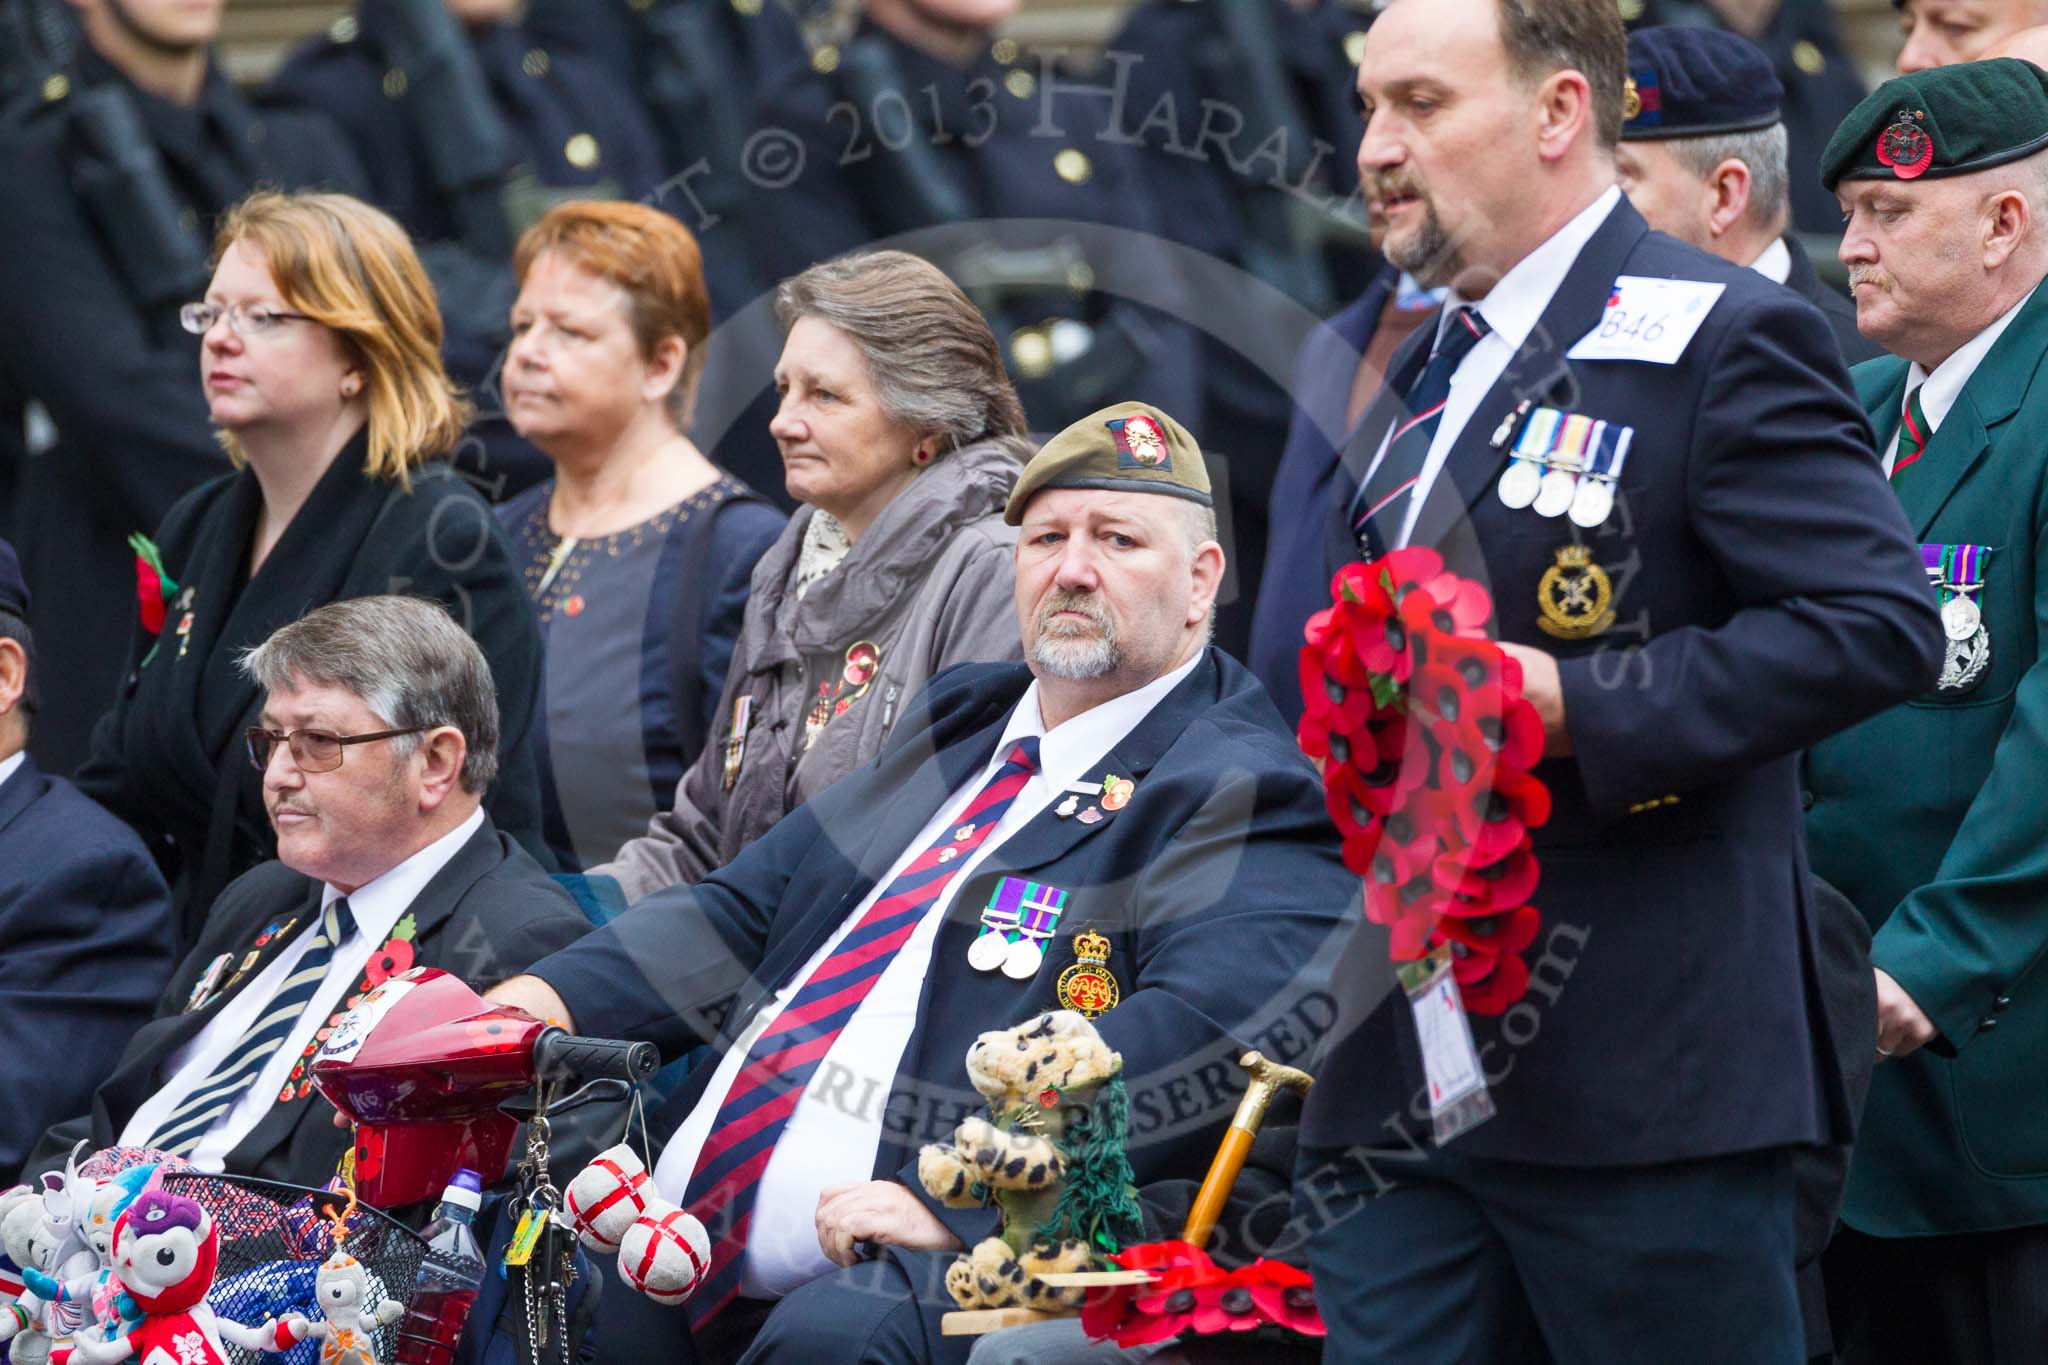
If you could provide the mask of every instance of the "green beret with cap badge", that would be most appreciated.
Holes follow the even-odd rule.
[[[2022,59],[2000,58],[1926,70],[1888,80],[1853,108],[1831,138],[1821,158],[1821,181],[1831,192],[1841,180],[1933,179],[1985,171],[2048,149],[2048,72]]]
[[[1040,490],[1058,488],[1101,489],[1171,495],[1213,507],[1213,498],[1202,452],[1192,435],[1177,421],[1158,408],[1138,402],[1124,402],[1107,407],[1077,421],[1048,441],[1024,468],[1008,500],[1004,519],[1012,526],[1021,524],[1027,502]]]

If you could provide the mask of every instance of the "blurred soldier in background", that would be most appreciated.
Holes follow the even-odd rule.
[[[69,0],[0,0],[0,35],[33,35],[28,45],[0,50],[10,113],[0,128],[0,163],[9,169],[8,193],[0,199],[0,292],[12,321],[0,331],[0,412],[11,424],[0,444],[0,465],[13,444],[20,472],[10,518],[27,575],[38,584],[33,615],[45,703],[34,733],[33,750],[46,769],[68,773],[84,755],[91,724],[113,697],[135,614],[135,578],[126,537],[155,528],[176,497],[228,466],[210,431],[200,389],[198,342],[179,328],[177,310],[204,292],[213,219],[257,184],[360,190],[356,159],[326,121],[297,115],[259,115],[209,56],[224,4],[215,0]]]
[[[480,425],[457,459],[488,499],[501,500],[551,473],[547,461],[509,431],[499,414],[494,371],[509,337],[508,318],[514,291],[509,265],[516,237],[554,203],[567,198],[633,198],[649,193],[664,174],[654,136],[641,110],[603,69],[573,52],[559,52],[537,41],[523,26],[520,0],[366,0],[287,60],[265,94],[273,107],[317,110],[335,120],[361,155],[371,183],[368,198],[391,213],[418,240],[447,324],[446,356],[451,374],[477,393]]]
[[[1137,139],[1147,185],[1169,236],[1280,291],[1316,319],[1326,318],[1368,289],[1382,265],[1366,237],[1352,154],[1363,130],[1352,85],[1356,55],[1375,8],[1366,0],[1262,0],[1232,4],[1189,4],[1182,0],[1143,0],[1110,45],[1098,83],[1124,82],[1122,131]],[[1198,421],[1204,450],[1228,459],[1235,596],[1217,612],[1218,641],[1244,658],[1268,553],[1268,526],[1290,414],[1286,372],[1257,364],[1241,349],[1267,325],[1286,324],[1235,310],[1228,333],[1203,328],[1205,399]],[[1284,361],[1297,350],[1297,335],[1260,348]]]
[[[1823,192],[1813,171],[1833,130],[1866,92],[1853,60],[1841,43],[1829,0],[1617,0],[1622,16],[1631,29],[1659,25],[1701,25],[1728,29],[1756,43],[1769,58],[1784,89],[1782,110],[1788,136],[1792,217],[1795,230],[1837,238],[1840,233],[1840,215],[1832,195]],[[2013,0],[1906,0],[1921,5],[1966,4],[1976,9]]]
[[[747,136],[749,114],[758,92],[783,68],[806,57],[796,22],[781,0],[531,0],[524,25],[530,35],[550,51],[572,49],[603,68],[616,90],[634,91],[658,139],[665,178],[652,202],[682,220],[703,246],[714,317],[727,318],[777,283],[756,274],[740,231],[742,177],[729,173]]]
[[[1897,69],[1904,74],[1991,57],[1993,48],[2025,28],[2048,23],[2048,0],[1892,0],[1898,12],[1905,41],[1897,59]]]
[[[1650,225],[1734,264],[1751,268],[1798,293],[1821,310],[1848,365],[1885,354],[1857,330],[1855,308],[1848,298],[1823,284],[1800,242],[1787,232],[1790,171],[1781,109],[1784,92],[1764,53],[1736,34],[1702,27],[1667,26],[1635,30],[1628,38],[1629,80],[1634,81],[1616,154],[1619,184]]]

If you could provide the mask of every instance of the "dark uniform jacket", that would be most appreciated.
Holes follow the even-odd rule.
[[[2041,1101],[2040,1059],[2048,1049],[2048,977],[2044,977],[2048,851],[2041,836],[2039,792],[2048,766],[2048,666],[2042,652],[2048,597],[2041,546],[2048,523],[2048,410],[2038,392],[2048,369],[2048,292],[2038,290],[1980,362],[1918,461],[1896,485],[1915,539],[1933,545],[1972,544],[1990,547],[1979,603],[1990,648],[1988,668],[1968,690],[1922,689],[1919,695],[1815,747],[1807,758],[1807,833],[1816,868],[1847,894],[1873,926],[1872,961],[1896,979],[1939,1030],[1928,1047],[1876,1067],[1843,1212],[1847,1224],[1877,1237],[1971,1233],[2048,1223],[2048,1106]],[[1908,363],[1890,356],[1857,368],[1853,379],[1883,449],[1899,426]]]
[[[264,698],[237,666],[241,653],[317,606],[352,597],[398,592],[429,597],[446,604],[484,650],[497,686],[501,728],[500,769],[486,805],[502,828],[535,849],[540,847],[537,771],[527,738],[540,681],[541,649],[530,606],[493,515],[466,483],[438,460],[412,471],[410,491],[363,474],[367,436],[361,432],[338,454],[252,580],[246,568],[262,497],[248,470],[208,483],[179,502],[155,537],[178,591],[159,637],[135,628],[131,670],[117,702],[96,730],[93,757],[78,775],[81,786],[143,833],[173,877],[184,944],[194,940],[214,898],[231,879],[274,854],[274,836],[263,804],[261,775],[248,758],[242,731],[256,723]]]
[[[0,787],[0,1018],[0,1086],[11,1099],[0,1111],[0,1184],[15,1184],[28,1151],[45,1126],[86,1107],[108,1064],[149,1017],[165,977],[177,960],[175,927],[164,881],[135,834],[64,781],[44,774],[30,757]]]
[[[1076,960],[1073,937],[1089,927],[1108,937],[1121,1000],[1097,1025],[1122,1056],[1132,1103],[1131,1155],[1151,1237],[1176,1235],[1192,1186],[1205,1172],[1244,1087],[1236,1060],[1247,1045],[1299,1061],[1326,1015],[1327,966],[1351,921],[1358,883],[1341,865],[1316,779],[1251,674],[1213,648],[1101,761],[1136,784],[1130,803],[1091,825],[1048,809],[1003,842],[959,889],[937,934],[912,1036],[886,1101],[875,1178],[899,1178],[924,1197],[914,1170],[920,1145],[943,1139],[982,1102],[965,1084],[964,1050],[978,1034],[1059,1007],[1055,983]],[[855,908],[940,806],[986,764],[1031,675],[1022,663],[949,668],[911,704],[879,758],[804,804],[727,866],[695,885],[658,892],[574,947],[534,968],[562,997],[583,1034],[649,1038],[670,1055],[706,1041],[727,1047]],[[995,881],[1014,874],[1069,890],[1067,906],[1038,973],[1024,981],[973,970],[965,959]],[[699,1065],[650,1126],[664,1140],[697,1102],[714,1066]],[[993,1231],[995,1212],[931,1206],[968,1245]],[[738,993],[720,1029],[701,1012]]]
[[[1556,656],[1573,755],[1539,763],[1554,811],[1535,835],[1544,930],[1527,954],[1534,976],[1527,997],[1501,1018],[1473,1021],[1498,1114],[1455,1141],[1466,1155],[1585,1167],[1639,1165],[1846,1138],[1852,1126],[1840,1048],[1869,1048],[1869,1036],[1837,1041],[1822,1005],[1817,922],[1798,820],[1797,752],[1839,729],[1927,688],[1938,664],[1940,628],[1918,559],[1820,315],[1778,285],[1650,230],[1625,200],[1596,229],[1500,382],[1481,399],[1419,513],[1411,544],[1438,546],[1453,566],[1491,587],[1498,636]],[[1507,458],[1491,437],[1523,396],[1635,428],[1614,511],[1597,531],[1505,507],[1494,492]],[[1383,1005],[1337,1044],[1307,1105],[1305,1143],[1405,1145],[1390,1119],[1427,1138],[1428,1116],[1408,1003],[1352,992],[1348,1023]],[[1598,326],[1619,275],[1691,279],[1725,286],[1676,364],[1566,359],[1566,351]],[[1538,629],[1545,577],[1578,544],[1610,579],[1612,624],[1574,641]],[[1425,331],[1398,351],[1388,386],[1345,455],[1346,482],[1356,487],[1434,340]],[[1345,496],[1328,524],[1328,569],[1358,557]],[[1354,958],[1386,951],[1361,934]]]
[[[242,988],[233,983],[195,1009],[187,1009],[197,983],[217,956],[231,952],[238,965],[253,950],[257,960],[231,982],[250,983],[294,936],[279,933],[257,946],[267,926],[296,915],[305,924],[318,914],[322,884],[273,860],[246,872],[225,890],[208,918],[205,932],[179,966],[157,1004],[156,1017],[135,1034],[111,1075],[90,1098],[89,1112],[50,1129],[38,1147],[35,1160],[60,1163],[74,1141],[89,1137],[96,1148],[114,1143],[131,1117],[172,1075],[171,1061]],[[587,932],[589,925],[566,892],[520,848],[486,821],[413,899],[408,912],[416,921],[415,963],[450,971],[481,992]],[[276,1102],[224,1161],[227,1172],[315,1187],[325,1183],[349,1142],[348,1132],[332,1125],[333,1109],[323,1098],[295,1096],[291,1102]]]
[[[0,163],[7,169],[7,193],[0,196],[0,293],[10,325],[0,329],[0,391],[40,404],[55,425],[56,443],[27,460],[10,520],[28,581],[36,586],[33,617],[45,705],[37,720],[34,749],[49,770],[69,772],[84,758],[93,722],[113,697],[124,664],[134,578],[126,537],[155,528],[179,496],[229,468],[211,430],[200,384],[199,343],[176,323],[177,307],[204,295],[213,227],[220,213],[258,185],[362,191],[361,172],[347,146],[324,120],[303,115],[259,115],[218,69],[210,70],[196,106],[185,109],[140,91],[87,49],[78,58],[77,92],[0,131]],[[88,98],[126,97],[140,135],[119,154],[142,158],[132,182],[114,174],[115,152],[92,146],[78,108]],[[159,238],[123,197],[121,187],[163,195],[168,234]]]

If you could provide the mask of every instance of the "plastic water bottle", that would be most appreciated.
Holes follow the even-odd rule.
[[[478,1294],[486,1266],[471,1228],[481,1201],[481,1181],[475,1172],[461,1169],[445,1189],[434,1219],[422,1233],[429,1246],[421,1261],[405,1317],[401,1320],[394,1365],[451,1365],[468,1316]]]

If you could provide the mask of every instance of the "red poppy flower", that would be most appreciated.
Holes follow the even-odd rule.
[[[1195,1289],[1196,1305],[1189,1318],[1189,1328],[1197,1335],[1216,1335],[1253,1330],[1264,1325],[1265,1320],[1249,1287],[1226,1278],[1223,1282]]]
[[[1450,894],[1441,907],[1444,914],[1471,916],[1498,914],[1528,903],[1536,888],[1540,870],[1526,837],[1505,856],[1482,864],[1474,859],[1472,849],[1437,857],[1431,869],[1437,886]]]
[[[1477,723],[1482,739],[1503,765],[1521,769],[1531,769],[1542,759],[1545,743],[1542,723],[1532,703],[1517,695],[1506,703],[1497,717],[1483,718]]]
[[[1304,704],[1304,716],[1328,731],[1348,735],[1362,728],[1375,704],[1369,680],[1361,675],[1356,683],[1345,680],[1342,669],[1333,669],[1318,650],[1305,646],[1299,656],[1299,677]],[[1346,667],[1358,668],[1355,661]]]
[[[1414,662],[1412,628],[1399,609],[1362,611],[1350,633],[1350,638],[1358,660],[1370,673],[1385,676],[1396,684],[1405,682],[1412,671]]]
[[[1526,994],[1530,976],[1526,961],[1517,954],[1494,955],[1470,951],[1466,957],[1453,957],[1453,972],[1458,981],[1460,999],[1469,1013],[1482,1016],[1498,1016]]]
[[[1390,924],[1388,951],[1390,961],[1405,962],[1418,960],[1427,954],[1431,946],[1431,939],[1442,921],[1437,914],[1427,910],[1415,910],[1401,915]]]
[[[385,1151],[385,1137],[383,1128],[365,1125],[356,1128],[356,1157],[353,1175],[358,1182],[373,1180],[380,1172]]]
[[[1541,917],[1535,907],[1526,905],[1497,915],[1467,917],[1446,915],[1438,922],[1437,931],[1443,941],[1461,944],[1480,953],[1497,956],[1521,953],[1532,943],[1540,927]]]
[[[414,945],[409,941],[393,936],[369,960],[365,973],[365,983],[371,989],[391,978],[408,970],[413,966],[415,958]]]
[[[1486,641],[1486,627],[1492,616],[1493,604],[1489,592],[1479,583],[1446,572],[1428,580],[1421,586],[1437,604],[1433,622],[1442,636]]]
[[[1490,864],[1507,855],[1525,837],[1526,829],[1546,823],[1550,810],[1550,795],[1544,784],[1520,769],[1498,764],[1493,771],[1491,783],[1465,790],[1452,804],[1460,836],[1471,849],[1475,863]]]
[[[1232,1280],[1248,1288],[1262,1313],[1268,1321],[1302,1335],[1322,1337],[1327,1329],[1315,1304],[1312,1280],[1308,1273],[1282,1262],[1262,1258],[1232,1274]]]
[[[1473,788],[1483,789],[1491,784],[1496,767],[1496,754],[1484,743],[1482,727],[1476,722],[1469,726],[1438,726],[1432,732],[1432,737],[1438,741],[1439,747],[1435,778],[1439,790],[1461,799]]]
[[[1347,564],[1338,570],[1331,579],[1330,590],[1333,602],[1342,606],[1361,606],[1382,611],[1390,609],[1391,600],[1383,567],[1388,561],[1382,560],[1370,564],[1355,562]]]
[[[1131,1246],[1112,1258],[1126,1269],[1153,1271],[1161,1277],[1150,1284],[1090,1291],[1082,1311],[1082,1326],[1090,1338],[1112,1338],[1125,1347],[1166,1340],[1184,1331],[1196,1304],[1196,1288],[1221,1281],[1225,1274],[1198,1248],[1183,1241],[1171,1240]]]
[[[1367,566],[1397,600],[1404,594],[1442,576],[1445,572],[1441,554],[1429,546],[1409,546],[1389,553]]]

